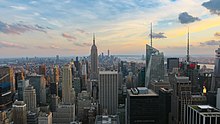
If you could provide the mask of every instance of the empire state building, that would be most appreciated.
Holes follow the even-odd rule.
[[[92,80],[96,79],[97,81],[98,77],[98,59],[97,48],[95,44],[95,35],[93,35],[93,44],[91,48],[91,75],[90,79]]]

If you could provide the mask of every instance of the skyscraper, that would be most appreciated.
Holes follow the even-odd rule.
[[[47,65],[43,64],[39,66],[39,74],[42,75],[46,76],[46,66]]]
[[[95,35],[93,35],[93,44],[91,48],[91,74],[90,79],[98,79],[98,53],[97,48],[95,42]]]
[[[26,104],[22,101],[15,101],[12,107],[13,107],[13,118],[14,124],[27,124],[27,115]]]
[[[167,72],[172,72],[173,70],[173,68],[178,68],[179,66],[179,58],[167,58]]]
[[[29,85],[29,86],[25,88],[24,93],[24,101],[27,106],[27,111],[30,111],[35,112],[36,110],[37,105],[36,98],[36,92],[34,88],[32,87],[34,86]]]
[[[217,88],[220,88],[220,47],[214,52],[216,52],[215,65],[214,72],[211,85],[211,90],[213,91],[217,91]]]
[[[127,91],[126,110],[126,118],[127,124],[159,124],[159,99],[158,94],[157,94],[151,90],[145,87],[137,87],[139,88],[135,88],[129,89]]]
[[[149,62],[146,58],[146,64],[149,64],[147,65],[146,66],[146,74],[145,83],[145,87],[149,87],[149,83],[152,83],[150,82],[157,80],[155,81],[159,81],[164,80],[164,72],[165,74],[164,67],[164,55],[163,53],[158,51],[158,50],[154,48],[149,46],[151,50],[150,51],[151,53],[149,57]],[[145,57],[147,58],[147,56]]]
[[[81,87],[82,85],[82,90],[87,90],[89,93],[90,89],[87,83],[87,77],[86,64],[84,59],[82,62],[82,83]]]
[[[12,68],[10,67],[0,67],[0,110],[2,110],[6,109],[11,105],[13,101],[12,100],[12,96],[15,89],[14,78],[14,73]]]
[[[170,77],[169,76],[170,80],[173,90],[173,92],[171,96],[171,112],[172,124],[182,124],[184,121],[185,120],[184,111],[187,105],[192,104],[191,89],[191,82],[189,81],[189,77],[177,76],[175,75],[174,77]]]
[[[184,124],[219,124],[220,122],[220,112],[219,110],[208,105],[188,105],[186,111],[187,111],[186,114],[186,120]]]
[[[73,102],[73,96],[72,81],[72,77],[71,66],[69,65],[65,65],[63,68],[62,83],[62,100],[63,104],[73,104],[74,100]]]
[[[29,85],[30,83],[34,88],[36,91],[37,104],[41,104],[39,103],[45,104],[46,102],[46,81],[43,75],[32,75],[28,77],[29,81]]]
[[[111,114],[115,114],[117,113],[118,103],[118,72],[116,71],[100,71],[99,74],[99,100],[101,111],[104,113]]]

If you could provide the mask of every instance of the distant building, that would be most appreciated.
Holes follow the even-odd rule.
[[[71,66],[69,65],[65,65],[63,68],[62,83],[62,103],[65,104],[72,104],[74,103],[74,99],[73,92],[74,92],[72,86],[72,77]]]
[[[43,75],[46,76],[46,66],[47,65],[43,64],[39,66],[39,75]]]
[[[95,43],[95,36],[93,36],[93,44],[91,48],[91,74],[90,79],[98,79],[98,52],[97,47]]]
[[[188,105],[186,112],[186,119],[184,124],[219,124],[220,122],[220,112],[219,110],[208,105]]]
[[[35,112],[36,110],[37,105],[36,96],[36,92],[34,88],[32,87],[34,86],[29,85],[29,86],[25,88],[24,93],[24,102],[26,103],[27,107],[27,111],[30,111]]]
[[[156,49],[152,47],[147,45],[146,52],[146,72],[145,83],[145,87],[149,88],[149,83],[156,80],[157,81],[164,80],[164,72],[165,74],[164,65],[164,54],[161,52],[160,52]]]
[[[101,110],[104,113],[113,114],[117,114],[118,102],[118,72],[116,71],[100,71],[99,74],[99,102]]]
[[[179,66],[179,58],[167,58],[167,72],[172,72],[173,70],[173,68],[178,68]]]
[[[51,111],[54,112],[57,110],[59,101],[59,97],[54,94],[52,95],[51,96]]]
[[[157,94],[151,90],[146,88],[147,87],[139,87],[137,88],[133,88],[130,90],[129,88],[127,91],[126,111],[126,118],[127,124],[159,124],[159,98],[158,94]]]
[[[28,87],[29,83],[29,80],[19,80],[18,82],[18,86],[17,90],[18,94],[18,99],[19,101],[23,101],[23,94],[26,87]]]
[[[15,101],[12,107],[13,107],[13,118],[14,124],[27,124],[27,115],[26,117],[27,113],[26,104],[22,101]]]
[[[38,124],[52,124],[52,113],[51,112],[47,113],[40,112],[39,115],[38,120]]]
[[[165,81],[159,81],[161,82],[155,81],[157,82],[152,82],[149,84],[149,88],[158,94],[159,94],[159,90],[162,88],[170,89],[171,87],[170,83]]]
[[[120,124],[120,121],[118,115],[105,115],[107,116],[103,115],[97,115],[96,117],[95,124]]]
[[[33,86],[36,91],[36,94],[37,104],[46,104],[46,81],[43,75],[30,75],[32,76],[28,76],[29,82],[29,84]]]

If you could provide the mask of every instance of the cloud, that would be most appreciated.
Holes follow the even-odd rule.
[[[51,45],[50,48],[53,49],[60,49],[60,47],[55,45]]]
[[[0,47],[14,48],[24,49],[28,48],[23,45],[10,42],[2,41],[0,41]]]
[[[220,37],[220,32],[217,32],[213,35],[216,37]]]
[[[12,8],[18,10],[27,10],[27,8],[23,6],[9,6]]]
[[[207,2],[205,2],[201,5],[205,7],[213,14],[215,14],[220,15],[220,0],[211,0]]]
[[[215,46],[220,45],[220,40],[216,41],[218,40],[209,40],[211,41],[201,42],[200,41],[200,45],[203,46]]]
[[[160,33],[154,33],[152,34],[152,38],[156,39],[160,39],[167,38],[164,34],[163,32],[158,32]],[[148,35],[151,36],[151,34]]]
[[[201,20],[197,17],[194,17],[190,15],[186,12],[182,12],[184,13],[180,13],[178,18],[181,24],[185,24],[192,23],[196,21],[200,21]]]
[[[76,29],[77,32],[88,35],[89,33],[82,29]]]
[[[76,41],[78,39],[76,37],[66,33],[62,33],[62,36],[68,40],[69,41]]]
[[[31,25],[27,25],[20,23],[8,24],[0,21],[0,32],[7,34],[15,34],[20,35],[18,34],[24,33],[30,31],[37,31],[46,33],[45,27],[44,29],[42,26],[37,25],[33,26]]]
[[[77,43],[79,42],[73,44],[76,46],[83,47],[88,47],[92,45],[89,43]]]

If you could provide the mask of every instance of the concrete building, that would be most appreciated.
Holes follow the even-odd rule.
[[[118,115],[97,115],[96,117],[95,124],[120,124],[120,121]]]
[[[95,42],[95,34],[93,37],[93,44],[91,48],[91,74],[90,79],[98,79],[98,52]]]
[[[27,124],[27,118],[26,114],[27,116],[27,111],[26,104],[22,101],[16,101],[14,102],[12,108],[13,106],[13,118],[14,124]]]
[[[53,118],[52,116],[53,120],[53,124],[70,124],[71,121],[72,123],[75,119],[75,104],[71,105],[59,105],[56,112],[53,112]]]
[[[171,95],[173,91],[172,89],[161,88],[159,91],[159,111],[160,109],[159,115],[160,119],[159,120],[159,124],[170,124],[171,118]]]
[[[126,113],[126,119],[125,119],[127,124],[159,124],[159,99],[158,94],[157,94],[151,90],[146,88],[147,87],[139,87],[137,88],[128,89],[127,91],[127,95],[126,106],[125,108],[126,110],[125,115]]]
[[[62,83],[62,103],[65,104],[70,104],[70,105],[74,103],[73,89],[72,86],[72,77],[71,66],[69,65],[65,65],[63,68]]]
[[[186,118],[184,124],[219,124],[220,122],[220,111],[217,109],[208,105],[188,105],[186,111]]]
[[[33,86],[36,91],[36,94],[37,104],[46,104],[46,81],[43,75],[30,75],[32,76],[28,76],[29,82],[29,84]]]
[[[171,112],[172,124],[182,124],[184,121],[184,111],[187,105],[191,105],[192,104],[191,87],[191,82],[189,81],[189,77],[178,76],[174,75],[174,77],[172,76],[169,78],[172,86],[173,92],[171,96]]]
[[[36,110],[37,105],[36,98],[36,92],[34,88],[32,87],[34,86],[29,85],[29,86],[25,88],[24,93],[24,103],[26,103],[27,107],[27,111],[30,111],[35,112]]]
[[[91,105],[92,100],[91,102],[90,92],[89,94],[87,91],[82,91],[82,92],[78,94],[77,101],[77,111],[78,115],[77,113],[78,120],[82,121],[81,120],[83,119],[84,109],[86,107],[90,107]]]
[[[26,87],[28,87],[29,83],[29,80],[19,80],[18,82],[18,86],[17,90],[18,94],[18,99],[19,101],[23,101],[23,94]]]
[[[102,113],[115,114],[117,113],[118,103],[118,72],[116,71],[100,71],[99,74],[99,102]]]
[[[38,118],[38,124],[52,124],[52,113],[51,112],[47,113],[40,112]]]
[[[29,111],[28,110],[27,117],[27,124],[38,124],[38,117],[37,113]]]
[[[217,89],[216,104],[216,108],[220,110],[220,88]]]
[[[179,66],[179,58],[167,58],[167,71],[168,73],[173,71],[174,68],[178,68]]]

